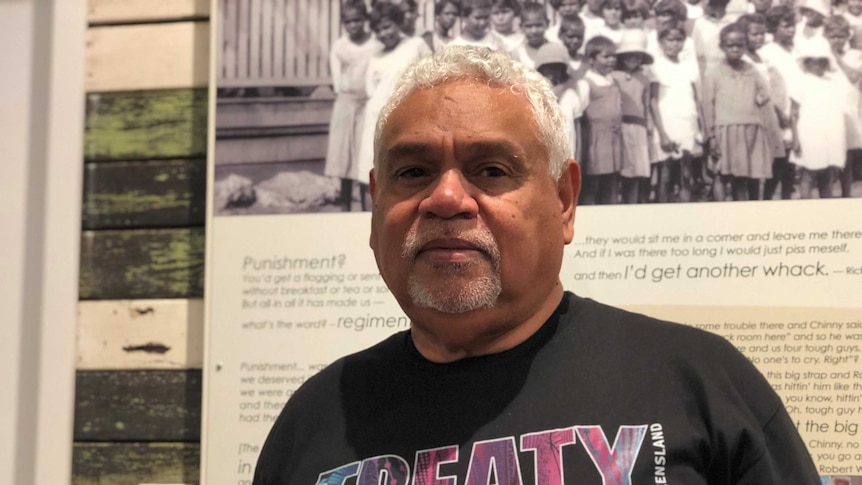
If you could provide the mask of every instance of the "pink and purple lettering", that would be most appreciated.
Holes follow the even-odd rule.
[[[562,447],[576,442],[574,428],[569,428],[551,430],[521,435],[521,451],[534,451],[534,456],[536,479],[536,485],[564,485],[562,458]]]
[[[317,485],[343,485],[348,478],[356,475],[359,468],[360,462],[358,461],[321,473],[318,478]]]
[[[600,426],[577,426],[576,431],[582,443],[602,477],[604,485],[631,485],[631,473],[646,432],[647,425],[638,426],[621,426],[615,439],[612,451],[609,446],[606,438]]]
[[[522,485],[520,469],[514,438],[510,437],[493,440],[474,442],[465,485],[491,485],[493,476],[495,485]]]
[[[359,471],[359,475],[356,482],[357,485],[408,485],[409,481],[409,466],[404,459],[396,455],[383,455],[363,460]]]
[[[413,485],[456,485],[456,476],[447,476],[443,477],[439,476],[439,468],[441,464],[457,462],[458,458],[458,447],[456,445],[439,448],[417,451],[414,466],[414,470]]]

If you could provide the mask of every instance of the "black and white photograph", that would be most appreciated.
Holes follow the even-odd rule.
[[[862,0],[449,0],[219,0],[213,18],[217,26],[214,215],[236,215],[352,212],[370,211],[369,172],[373,165],[374,124],[402,72],[414,61],[452,45],[476,45],[500,50],[535,69],[554,86],[569,134],[572,156],[582,165],[581,205],[812,199],[862,196]]]

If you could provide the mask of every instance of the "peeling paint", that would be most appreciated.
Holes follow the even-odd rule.
[[[140,316],[154,313],[155,309],[151,307],[148,307],[144,308],[137,308],[133,309],[136,314]]]
[[[152,353],[163,354],[169,351],[171,347],[166,346],[163,344],[150,342],[146,344],[134,346],[132,345],[122,347],[125,352],[139,352]]]

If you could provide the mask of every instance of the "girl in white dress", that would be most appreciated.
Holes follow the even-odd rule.
[[[324,175],[341,178],[340,201],[346,211],[350,211],[353,191],[353,182],[359,180],[359,162],[360,141],[362,134],[365,108],[368,98],[366,90],[366,78],[368,64],[372,56],[382,49],[381,44],[365,28],[368,16],[364,2],[359,0],[345,2],[341,9],[341,18],[345,33],[333,44],[330,54],[330,67],[335,97],[330,125],[326,160],[324,170]]]
[[[806,199],[812,197],[812,190],[816,184],[820,198],[830,198],[833,194],[833,186],[840,170],[844,167],[846,152],[846,128],[843,108],[836,98],[834,92],[836,85],[833,76],[828,43],[824,41],[821,45],[809,44],[799,54],[804,73],[794,86],[791,95],[793,101],[791,119],[795,121],[793,126],[794,134],[794,149],[795,161],[801,172],[800,189],[800,197]]]
[[[686,40],[684,27],[678,26],[665,29],[659,33],[659,43],[662,49],[661,55],[657,56],[652,67],[652,75],[650,109],[654,121],[658,144],[653,162],[653,171],[656,181],[656,202],[669,202],[675,185],[679,187],[679,196],[681,201],[690,201],[692,177],[691,165],[692,156],[698,140],[702,139],[699,125],[698,94],[695,88],[699,80],[700,75],[697,62],[693,57],[681,57]],[[671,180],[671,172],[680,174],[678,180]]]

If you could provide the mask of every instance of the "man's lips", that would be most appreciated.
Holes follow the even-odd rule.
[[[452,262],[462,260],[472,259],[479,255],[485,256],[486,252],[481,246],[466,240],[454,238],[432,240],[422,245],[416,253],[416,258],[423,257],[427,257],[433,260],[443,260]]]

